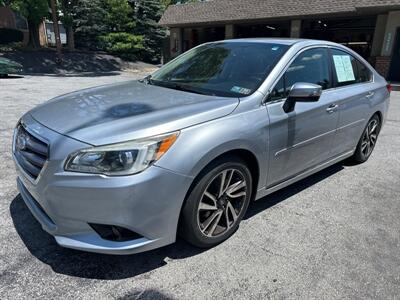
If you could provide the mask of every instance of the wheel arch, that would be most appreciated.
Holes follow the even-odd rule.
[[[375,114],[372,114],[371,118],[375,115],[377,115],[378,116],[381,123],[382,125],[383,121],[383,113],[379,110],[378,110],[373,113]]]
[[[192,181],[189,188],[186,193],[184,200],[182,203],[179,215],[179,218],[177,226],[177,232],[179,231],[181,220],[181,214],[188,197],[195,186],[199,180],[203,177],[205,173],[212,164],[221,159],[227,157],[236,157],[242,160],[246,163],[249,168],[250,172],[252,176],[252,190],[251,201],[253,201],[257,193],[257,190],[260,179],[260,165],[259,161],[254,153],[248,149],[242,148],[238,148],[234,149],[228,150],[215,156],[205,164],[197,174]]]
[[[252,176],[252,201],[255,196],[257,191],[260,178],[260,165],[258,160],[255,154],[251,151],[247,149],[243,148],[234,149],[228,150],[216,156],[207,163],[198,173],[194,179],[187,193],[185,199],[196,183],[204,174],[208,167],[214,163],[214,162],[226,157],[236,157],[244,161],[249,168],[250,172]]]

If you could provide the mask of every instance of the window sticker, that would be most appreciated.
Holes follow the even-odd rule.
[[[333,55],[333,58],[337,76],[338,80],[339,83],[351,81],[355,81],[355,76],[353,68],[351,61],[351,57],[348,55]]]
[[[251,93],[251,89],[249,89],[237,86],[233,86],[231,89],[232,92],[238,93],[242,94],[247,95]]]

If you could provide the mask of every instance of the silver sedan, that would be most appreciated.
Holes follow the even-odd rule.
[[[189,242],[200,247],[212,247],[234,234],[250,203],[348,157],[358,164],[367,161],[373,150],[388,111],[390,86],[360,55],[341,45],[323,41],[280,39],[245,39],[215,42],[201,45],[185,53],[144,79],[88,89],[57,97],[26,113],[16,125],[13,144],[13,155],[18,173],[17,185],[25,203],[46,231],[53,235],[59,245],[80,250],[114,254],[131,254],[171,244],[179,234]]]

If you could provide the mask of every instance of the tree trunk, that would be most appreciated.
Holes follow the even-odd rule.
[[[57,8],[55,0],[50,0],[50,4],[51,8],[53,23],[53,27],[55,35],[56,44],[57,56],[56,62],[59,64],[63,63],[62,62],[62,46],[60,36],[59,26],[58,22],[57,13]]]
[[[33,23],[35,22],[28,21],[29,35],[29,41],[28,45],[33,48],[36,49],[40,47],[39,28],[39,24]]]
[[[67,33],[67,37],[68,49],[71,51],[75,50],[75,46],[74,35],[73,27],[71,26],[67,26],[66,29]]]

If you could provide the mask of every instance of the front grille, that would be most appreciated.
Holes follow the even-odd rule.
[[[49,147],[47,143],[39,139],[30,133],[25,129],[23,125],[18,125],[16,135],[14,141],[14,154],[18,163],[21,167],[28,175],[34,179],[38,177],[44,165],[48,158],[48,149]]]

